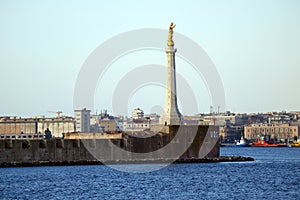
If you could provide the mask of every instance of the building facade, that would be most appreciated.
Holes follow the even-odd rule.
[[[90,112],[92,111],[85,109],[87,108],[83,108],[83,109],[74,111],[75,115],[76,127],[75,125],[76,131],[81,132],[90,132]]]
[[[244,138],[250,140],[254,140],[258,139],[263,136],[270,136],[271,139],[277,140],[288,141],[292,141],[295,137],[299,137],[299,135],[298,126],[294,126],[287,124],[271,125],[273,124],[253,124],[251,125],[245,125],[244,128]]]
[[[116,120],[115,119],[105,118],[104,119],[100,119],[99,122],[99,126],[103,132],[114,132],[119,131],[119,128]]]
[[[33,118],[24,118],[13,116],[3,116],[5,117],[0,117],[0,134],[19,134],[23,133],[32,134],[38,133],[37,125],[38,121],[37,119]]]
[[[37,127],[38,133],[44,133],[46,129],[49,129],[51,131],[52,137],[62,137],[63,135],[63,133],[74,132],[75,130],[75,120],[73,117],[61,116],[63,117],[49,118],[39,118],[38,120]]]
[[[14,117],[0,117],[0,135],[11,134],[9,135],[28,134],[44,134],[45,130],[48,129],[50,130],[53,137],[62,137],[62,134],[68,132],[74,132],[75,130],[75,121],[73,117],[69,117],[65,116],[53,118],[47,118],[43,116],[34,117],[30,118],[24,118],[18,117],[12,116]]]
[[[132,118],[135,119],[143,118],[144,116],[144,111],[139,108],[135,108],[132,112]]]
[[[140,119],[136,119],[128,120],[121,121],[119,122],[120,128],[122,131],[143,131],[149,129],[150,129],[150,119],[144,118]]]
[[[244,133],[244,131],[243,126],[221,126],[220,128],[219,126],[220,139],[222,143],[233,143],[238,140],[239,140],[243,137]]]

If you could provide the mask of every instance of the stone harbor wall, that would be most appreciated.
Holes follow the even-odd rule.
[[[41,162],[45,161],[58,162],[90,161],[113,162],[136,160],[156,160],[173,159],[178,158],[182,159],[210,157],[219,157],[220,152],[218,127],[210,126],[168,126],[157,132],[146,131],[132,134],[128,133],[123,133],[122,139],[55,139],[55,138],[44,140],[0,140],[0,163],[19,162]]]

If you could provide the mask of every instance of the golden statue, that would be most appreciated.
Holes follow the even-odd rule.
[[[173,37],[173,29],[174,29],[176,25],[172,22],[171,23],[169,26],[168,42],[168,46],[174,46]]]
[[[169,27],[170,30],[171,28],[171,30],[175,28],[176,26],[172,21]]]

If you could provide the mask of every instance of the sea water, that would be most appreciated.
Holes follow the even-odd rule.
[[[300,199],[300,148],[274,148],[270,147],[266,148],[252,147],[247,148],[225,147],[221,149],[221,155],[234,155],[249,156],[256,159],[252,162],[189,164],[175,164],[167,166],[159,170],[143,173],[129,173],[118,171],[108,166],[103,165],[83,166],[32,167],[6,168],[0,168],[0,199],[215,199]],[[134,165],[134,168],[141,169],[147,169],[150,165]],[[127,165],[123,165],[124,168],[133,166]]]

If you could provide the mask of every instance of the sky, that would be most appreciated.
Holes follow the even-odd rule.
[[[102,1],[32,1],[1,0],[0,5],[0,82],[1,86],[0,105],[0,116],[14,115],[18,116],[55,115],[47,111],[62,111],[64,115],[73,115],[73,97],[77,78],[82,66],[92,52],[103,43],[113,37],[132,30],[148,28],[167,29],[170,22],[176,22],[175,31],[186,36],[202,47],[214,64],[221,78],[224,89],[226,106],[220,110],[228,110],[238,113],[277,111],[285,110],[290,111],[300,110],[299,76],[300,72],[300,1],[296,0],[236,0],[222,1],[218,0],[204,1],[199,0],[183,1]],[[131,97],[128,101],[128,113],[114,113],[111,102],[105,98],[114,87],[103,90],[98,85],[95,95],[95,103],[92,109],[94,113],[105,109],[114,114],[130,115],[130,110],[136,107],[141,107],[147,113],[154,111],[160,111],[164,106],[165,93],[162,87],[158,88],[151,86],[132,92]],[[115,72],[121,71],[126,73],[126,69],[133,70],[136,65],[156,64],[165,65],[165,52],[150,52],[148,57],[147,51],[143,50],[123,57],[111,65]],[[192,114],[209,112],[211,102],[208,89],[203,80],[199,77],[200,84],[192,84],[192,87],[200,87],[202,91],[196,94],[199,105],[194,113],[190,111],[182,114]],[[178,57],[176,61],[178,71],[185,77],[193,78],[193,71],[185,68],[188,64]],[[114,80],[116,85],[123,75],[111,73],[106,76],[106,80]]]

